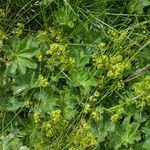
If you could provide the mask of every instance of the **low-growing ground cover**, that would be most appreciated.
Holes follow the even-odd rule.
[[[1,0],[0,7],[0,150],[130,150],[150,150],[150,144],[150,75],[149,71],[150,67],[150,57],[149,53],[150,45],[150,0],[46,0]]]

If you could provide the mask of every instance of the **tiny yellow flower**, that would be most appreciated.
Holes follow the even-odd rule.
[[[121,117],[121,115],[119,114],[115,114],[111,116],[111,121],[113,122],[117,122]]]
[[[43,77],[44,76],[40,75],[38,77],[38,83],[41,87],[45,87],[48,86],[48,79]]]
[[[108,77],[112,78],[114,74],[112,70],[109,70],[107,73],[107,77]]]
[[[18,36],[21,35],[24,27],[25,26],[21,23],[17,23],[17,27],[13,29],[12,33],[18,35]]]
[[[93,120],[97,122],[98,120],[99,122],[99,114],[95,111],[91,113],[91,116]]]
[[[95,91],[94,94],[95,97],[99,97],[100,95],[101,94],[97,91]]]
[[[39,52],[36,56],[36,57],[40,63],[42,61],[43,55],[40,53]]]
[[[52,111],[51,116],[53,121],[56,122],[60,121],[61,117],[61,110],[59,109]]]
[[[4,9],[0,9],[0,17],[5,17],[6,14],[5,13]]]
[[[106,43],[102,42],[97,46],[100,48],[105,48],[106,47]]]
[[[0,29],[0,40],[7,39],[8,39],[5,33]]]
[[[34,113],[33,118],[34,116],[34,120],[37,124],[40,120],[40,116],[39,113],[35,112],[37,113]]]
[[[25,104],[26,108],[30,108],[32,104],[32,102],[28,100],[25,102]]]
[[[91,104],[86,104],[83,111],[86,115],[90,110],[91,110],[90,105]]]
[[[81,120],[81,124],[83,128],[83,129],[88,130],[90,129],[90,127],[88,123],[87,123],[85,119],[83,119]]]

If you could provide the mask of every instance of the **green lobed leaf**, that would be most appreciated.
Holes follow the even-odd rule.
[[[25,106],[24,102],[18,101],[20,100],[13,98],[15,97],[8,97],[3,99],[2,98],[0,105],[0,110],[3,111],[15,111],[24,106]]]
[[[133,13],[142,14],[144,13],[143,9],[147,6],[150,6],[150,0],[131,0],[128,4],[127,8],[129,13]]]

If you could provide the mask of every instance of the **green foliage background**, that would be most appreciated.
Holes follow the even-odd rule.
[[[150,45],[150,0],[46,0],[1,0],[0,7],[0,150],[95,150],[129,150],[150,150],[150,144],[150,77],[149,71],[150,57],[149,53]],[[142,68],[147,68],[133,76],[130,75]]]

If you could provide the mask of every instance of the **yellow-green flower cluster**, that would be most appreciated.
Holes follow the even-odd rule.
[[[122,107],[117,107],[119,108],[115,108],[113,111],[113,114],[111,116],[111,121],[116,122],[120,119],[122,118],[122,113],[124,112],[124,108]]]
[[[50,35],[51,39],[55,41],[56,42],[62,42],[63,41],[62,37],[62,33],[61,29],[51,28],[49,28]]]
[[[94,110],[91,114],[92,119],[96,122],[99,121],[99,112],[95,111]]]
[[[126,31],[122,30],[120,31],[112,30],[108,30],[108,32],[107,32],[110,37],[114,42],[117,41],[121,41],[125,38],[126,34]]]
[[[47,31],[39,31],[37,35],[36,34],[36,38],[37,38],[42,42],[48,42],[49,40]]]
[[[85,119],[81,119],[80,124],[82,129],[83,128],[85,130],[89,130],[90,128],[89,124],[87,123]]]
[[[5,13],[4,9],[0,9],[0,17],[5,17],[6,14]]]
[[[143,97],[143,99],[148,103],[146,104],[150,106],[150,94],[145,94]]]
[[[117,38],[119,36],[118,32],[112,29],[110,30],[108,30],[107,34],[111,36],[112,37]]]
[[[110,58],[110,62],[113,64],[115,64],[119,62],[123,61],[123,57],[120,55],[116,55],[118,56],[114,56]]]
[[[99,107],[97,107],[94,109],[93,110],[91,113],[91,115],[90,115],[92,119],[96,122],[98,122],[98,121],[103,119],[103,116],[102,115],[104,111],[103,108],[98,106]]]
[[[86,150],[88,146],[88,148],[89,148],[97,144],[96,138],[94,136],[90,130],[90,126],[89,125],[86,121],[85,119],[81,119],[80,123],[74,127],[72,131],[68,136],[66,142],[67,142],[69,146],[68,148],[71,149],[77,149]]]
[[[40,62],[41,62],[43,57],[42,53],[38,53],[36,56],[37,60]]]
[[[70,66],[74,64],[74,62],[73,58],[67,56],[66,53],[67,53],[66,50],[67,46],[66,45],[62,45],[58,43],[54,43],[50,45],[50,49],[48,50],[47,50],[46,54],[49,55],[49,59],[48,57],[47,62],[49,65],[54,65],[58,66],[60,65],[64,65],[65,67]]]
[[[99,98],[100,94],[98,91],[95,91],[93,95],[93,96],[97,98],[98,96]]]
[[[142,93],[150,91],[150,76],[147,75],[144,79],[140,82],[135,83],[133,87],[136,94],[142,94]]]
[[[106,47],[106,43],[102,42],[97,46],[100,48],[105,48]]]
[[[30,101],[28,99],[25,103],[25,106],[26,108],[30,108],[31,107],[33,103]]]
[[[93,95],[92,94],[89,98],[89,102],[91,103],[95,103],[97,100],[97,99],[100,95],[100,93],[96,90]]]
[[[60,56],[65,54],[66,52],[66,48],[67,46],[66,45],[62,45],[58,43],[54,43],[50,45],[50,49],[45,53],[48,54],[52,55],[55,54],[56,56]],[[56,54],[56,52],[57,52],[57,53]]]
[[[0,29],[0,40],[8,39],[5,33]]]
[[[12,33],[18,35],[18,36],[21,35],[24,28],[24,25],[21,23],[17,23],[17,27],[13,29]]]
[[[124,87],[124,82],[121,80],[117,82],[117,87],[120,88]]]
[[[45,132],[45,136],[48,137],[52,137],[57,135],[61,135],[60,134],[65,128],[68,123],[68,122],[67,120],[63,118],[62,113],[60,109],[55,109],[57,110],[52,111],[51,115],[48,121],[44,121],[41,126],[41,127]]]
[[[116,122],[123,116],[120,114],[114,114],[112,115],[111,116],[111,120],[112,122]]]
[[[147,101],[147,104],[150,105],[150,96],[149,92],[150,90],[150,76],[148,75],[143,79],[141,80],[143,81],[135,83],[133,87],[134,91],[136,95],[141,95],[142,94],[143,95],[142,98]]]
[[[119,77],[123,75],[124,71],[130,68],[131,66],[130,62],[128,61],[123,60],[122,56],[120,55],[116,56],[114,56],[110,58],[110,60],[109,69],[107,73],[107,77],[114,79]]]
[[[61,110],[59,109],[52,111],[51,116],[52,120],[57,123],[58,122],[60,121],[61,117]]]
[[[33,117],[35,122],[38,123],[40,121],[40,117],[39,113],[35,112],[37,113],[34,113]]]
[[[53,135],[52,126],[51,121],[44,121],[46,122],[42,122],[42,126],[41,127],[45,132],[45,136],[48,137],[52,137]]]
[[[105,66],[106,67],[108,67],[109,63],[109,57],[106,55],[98,56],[95,52],[92,56],[92,60],[95,66],[99,69]]]
[[[90,109],[90,104],[86,104],[83,110],[84,113],[86,114],[90,112],[91,108]]]
[[[102,42],[101,41],[98,45],[99,49],[101,52],[102,53],[103,53],[107,50],[107,46],[106,43]]]
[[[42,42],[51,42],[49,43],[56,42],[62,42],[63,41],[62,36],[62,31],[59,29],[52,28],[50,27],[48,31],[39,31],[37,35],[35,36]]]
[[[38,82],[39,86],[44,87],[48,86],[48,79],[43,77],[44,76],[40,75],[38,77]]]

